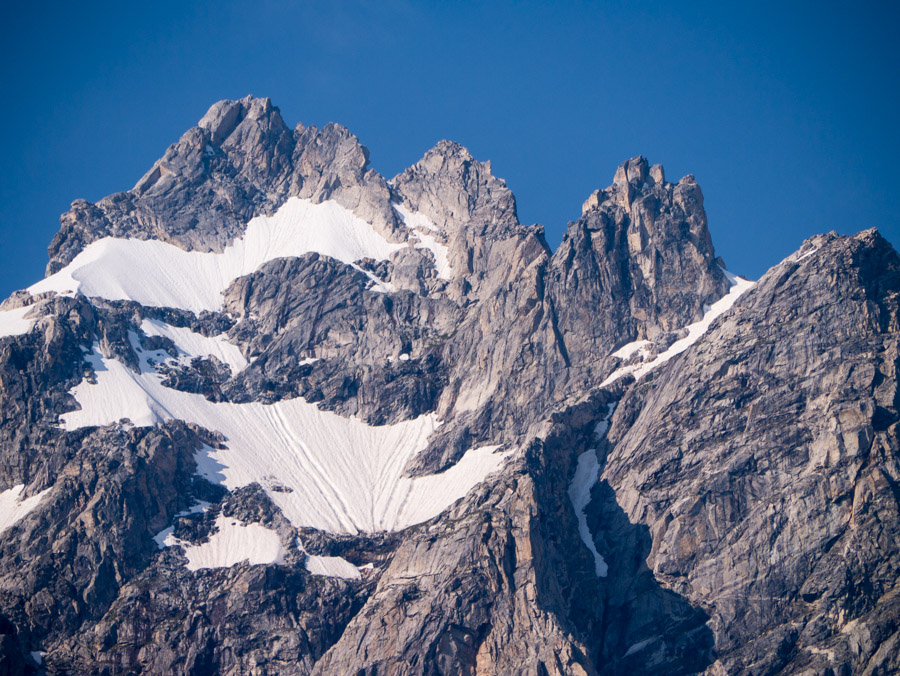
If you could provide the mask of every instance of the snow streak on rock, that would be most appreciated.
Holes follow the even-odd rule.
[[[451,267],[449,261],[448,248],[439,242],[435,236],[427,231],[437,232],[438,228],[425,216],[411,211],[402,205],[395,204],[394,207],[400,215],[405,225],[413,230],[420,243],[417,248],[425,248],[433,253],[438,277],[447,280],[451,279]]]
[[[728,293],[710,306],[702,319],[685,327],[688,332],[687,336],[675,342],[667,349],[649,361],[623,366],[617,369],[601,383],[601,387],[612,383],[624,376],[630,374],[638,380],[651,371],[686,350],[703,336],[717,318],[729,310],[743,293],[755,286],[755,282],[749,281],[725,271],[731,285]],[[613,355],[625,359],[639,351],[646,353],[648,341],[633,341],[618,349]]]
[[[576,471],[569,488],[569,496],[578,520],[579,535],[593,556],[595,564],[595,572],[598,577],[606,577],[608,573],[608,565],[597,549],[587,521],[585,510],[591,499],[591,490],[597,480],[599,472],[599,464],[595,449],[589,449],[578,457]],[[608,408],[607,414],[598,424],[595,430],[595,435],[598,440],[606,436],[609,428],[609,422],[617,404],[611,403]]]

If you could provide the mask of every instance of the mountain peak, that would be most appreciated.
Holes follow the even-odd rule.
[[[636,193],[643,193],[657,186],[661,187],[666,185],[664,168],[662,164],[650,165],[647,159],[643,156],[636,156],[627,160],[618,166],[614,175],[613,183],[605,189],[596,189],[582,205],[582,213],[586,214],[590,210],[597,207],[606,199],[611,196],[616,196],[616,201],[629,208],[634,198]],[[682,181],[693,180],[693,176],[687,176]]]
[[[490,160],[482,162],[477,161],[469,149],[455,141],[444,139],[439,141],[425,153],[421,161],[433,167],[436,172],[445,162],[451,166],[470,164],[477,164],[486,175],[492,176],[492,166]]]
[[[478,162],[467,148],[453,141],[441,140],[425,153],[419,161],[395,177],[390,182],[396,195],[406,204],[428,216],[436,225],[456,230],[475,224],[504,228],[518,225],[515,197],[504,180],[493,176],[491,162]]]
[[[287,128],[282,119],[278,108],[272,105],[271,100],[267,97],[258,98],[249,95],[236,101],[228,100],[221,100],[212,105],[198,123],[198,127],[209,132],[212,143],[218,145],[227,139],[244,119],[255,120],[270,119],[276,128]]]
[[[647,160],[644,156],[636,156],[620,164],[615,173],[614,180],[614,185],[623,185],[627,183],[639,186],[648,181],[649,175],[649,164]]]

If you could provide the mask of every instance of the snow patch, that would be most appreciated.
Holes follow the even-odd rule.
[[[658,637],[652,637],[638,642],[629,647],[627,651],[624,655],[624,657],[628,657],[632,655],[637,653],[652,643],[657,640]]]
[[[406,227],[416,230],[422,229],[434,232],[440,232],[440,228],[436,225],[426,216],[420,213],[413,211],[401,204],[392,204],[400,215]]]
[[[595,564],[595,572],[598,577],[606,577],[608,573],[608,565],[602,555],[598,552],[588,525],[585,510],[591,499],[591,490],[597,480],[600,468],[595,449],[590,449],[578,456],[576,470],[568,491],[570,499],[578,520],[579,535],[593,556]],[[607,413],[595,428],[595,436],[599,439],[603,438],[608,431],[611,417],[617,404],[614,402],[608,405]]]
[[[672,344],[668,349],[657,355],[652,360],[641,363],[624,366],[617,369],[601,383],[601,387],[606,386],[629,374],[634,376],[638,380],[654,369],[686,350],[701,338],[717,318],[729,310],[741,295],[754,286],[755,283],[722,270],[732,285],[727,294],[710,306],[701,320],[687,326],[688,335]],[[616,353],[623,353],[629,356],[647,345],[634,345],[645,341],[636,341],[619,349],[614,355],[621,356]]]
[[[24,484],[20,484],[0,493],[0,534],[8,529],[23,518],[37,507],[43,497],[49,492],[50,488],[28,498],[20,499],[21,494],[25,488]]]
[[[646,354],[648,349],[652,345],[651,341],[645,340],[637,340],[624,345],[610,355],[624,360],[630,359],[636,352],[642,352]]]
[[[34,308],[34,304],[9,310],[0,311],[0,338],[4,337],[21,335],[29,332],[34,324],[35,319],[25,319],[25,315]]]
[[[423,232],[419,231],[416,234],[421,243],[420,248],[428,249],[434,256],[437,275],[440,279],[451,280],[451,266],[449,260],[448,248],[437,240],[436,238]]]
[[[245,524],[235,518],[219,515],[215,523],[217,531],[211,535],[209,540],[199,545],[194,545],[179,539],[170,533],[164,540],[164,546],[181,546],[188,559],[187,568],[193,571],[202,569],[230,567],[247,560],[251,565],[262,564],[284,563],[285,551],[277,533],[256,523]]]
[[[322,556],[316,556],[308,555],[306,562],[306,568],[311,574],[319,576],[339,577],[345,579],[361,579],[361,573],[357,567],[342,557]]]
[[[187,328],[175,327],[160,321],[152,319],[143,319],[140,329],[148,336],[160,336],[172,340],[179,352],[185,357],[187,362],[196,357],[204,357],[213,356],[230,367],[233,376],[247,367],[248,362],[237,346],[229,342],[226,334],[210,337],[194,332]]]
[[[371,426],[358,419],[343,417],[296,398],[271,404],[211,402],[201,395],[166,388],[150,362],[155,355],[142,352],[142,367],[138,374],[114,358],[103,357],[95,343],[94,351],[84,357],[95,370],[96,384],[84,381],[70,391],[82,408],[62,416],[62,423],[67,430],[114,423],[125,417],[141,427],[174,419],[183,420],[223,434],[228,442],[225,449],[204,448],[197,453],[198,470],[203,476],[232,490],[258,481],[294,525],[341,533],[352,533],[402,529],[438,515],[501,465],[511,452],[495,453],[496,445],[469,450],[457,464],[439,475],[411,478],[402,475],[408,461],[427,446],[427,439],[439,424],[434,413],[391,425]],[[138,338],[132,333],[133,346]]]
[[[402,205],[394,204],[394,207],[399,214],[405,226],[413,230],[420,243],[416,248],[428,249],[433,254],[438,277],[447,280],[451,280],[451,266],[449,260],[448,248],[426,231],[439,232],[439,228],[435,225],[424,215],[413,212]]]
[[[42,665],[44,657],[47,653],[44,651],[31,651],[29,654],[34,661],[38,666]]]
[[[195,312],[221,310],[223,305],[222,293],[234,279],[252,273],[265,263],[278,258],[300,256],[309,252],[317,252],[349,264],[366,257],[383,260],[407,245],[389,242],[368,223],[334,202],[313,203],[293,196],[272,216],[259,216],[250,221],[243,236],[235,240],[221,253],[185,251],[173,245],[153,240],[104,238],[90,244],[66,267],[29,288],[32,295],[47,291],[65,292],[74,289],[89,297],[97,296],[111,300],[133,300],[146,306],[173,307]]]

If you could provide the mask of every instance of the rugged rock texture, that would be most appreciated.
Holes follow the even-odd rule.
[[[379,581],[378,588],[313,673],[332,673],[345,664],[361,665],[366,673],[431,674],[479,674],[502,673],[557,674],[631,673],[645,671],[643,663],[623,657],[629,646],[616,624],[624,613],[639,611],[645,623],[636,630],[653,631],[671,643],[660,673],[690,672],[707,666],[713,637],[703,623],[706,616],[677,595],[662,588],[647,572],[631,584],[640,592],[625,611],[610,606],[619,589],[595,575],[593,560],[581,541],[570,536],[578,530],[567,491],[576,455],[596,442],[593,433],[596,420],[619,393],[601,392],[553,419],[541,436],[532,440],[520,461],[508,467],[502,478],[475,491],[443,517],[410,532]],[[624,534],[636,538],[641,526],[629,524],[611,496],[602,503],[616,516]],[[625,564],[640,560],[637,551]]]
[[[637,157],[619,167],[612,186],[591,196],[580,219],[570,226],[567,237],[554,256],[553,269],[560,325],[572,359],[576,363],[593,357],[612,340],[625,343],[635,339],[654,339],[662,333],[677,330],[703,316],[703,307],[722,296],[728,285],[716,258],[707,226],[702,191],[691,175],[674,184],[664,182],[659,164],[651,171],[645,158]]]
[[[716,638],[716,671],[723,673],[827,672],[891,673],[897,670],[897,594],[900,456],[897,436],[900,258],[874,230],[850,238],[821,236],[806,243],[800,254],[771,269],[741,303],[740,311],[726,316],[694,350],[627,395],[613,421],[604,478],[631,521],[648,524],[653,542],[646,562],[659,580],[708,611]]]
[[[89,243],[106,236],[157,239],[192,250],[221,252],[231,240],[241,235],[248,221],[256,215],[271,213],[292,195],[321,202],[331,198],[379,227],[388,236],[402,237],[406,234],[397,224],[386,181],[368,167],[368,152],[346,128],[332,123],[320,129],[299,125],[292,133],[268,98],[247,97],[239,101],[223,101],[214,105],[195,127],[184,134],[131,190],[112,195],[94,204],[78,199],[60,220],[61,228],[49,247],[48,275],[66,265]]]
[[[427,217],[437,228],[435,236],[449,247],[449,259],[456,282],[451,288],[450,295],[485,297],[509,279],[510,247],[515,247],[520,239],[529,235],[529,230],[519,225],[514,196],[503,180],[493,176],[490,163],[477,162],[466,148],[449,141],[441,141],[417,163],[394,178],[391,183],[394,193],[402,205]],[[537,237],[542,239],[541,230],[534,230]],[[498,276],[498,265],[504,278]]]
[[[497,234],[518,225],[515,198],[502,179],[493,176],[490,162],[477,162],[467,149],[454,142],[444,140],[428,151],[420,161],[394,178],[391,185],[404,204],[428,217],[440,228],[458,233],[474,225],[485,226]]]
[[[226,311],[240,320],[230,333],[254,361],[250,367],[226,386],[230,397],[236,401],[272,401],[285,397],[302,396],[308,401],[322,402],[322,406],[378,424],[411,418],[432,410],[446,379],[439,348],[458,323],[462,309],[447,299],[423,297],[409,292],[387,294],[368,291],[366,275],[334,260],[314,253],[296,259],[279,259],[263,266],[259,271],[235,282],[226,294]],[[400,355],[407,355],[410,359],[401,362]]]
[[[271,214],[289,197],[337,201],[392,241],[444,245],[450,270],[442,277],[433,251],[407,246],[384,260],[361,259],[351,266],[317,253],[273,260],[229,285],[222,313],[144,307],[135,302],[20,292],[0,304],[2,312],[33,306],[31,331],[0,338],[0,492],[24,484],[23,497],[43,495],[36,509],[0,533],[0,673],[361,674],[788,674],[889,673],[897,671],[900,494],[898,364],[900,257],[877,233],[819,236],[766,274],[697,343],[636,382],[630,375],[601,386],[622,361],[612,353],[632,340],[652,341],[651,353],[668,347],[730,287],[710,240],[700,188],[691,176],[667,183],[662,167],[637,156],[620,166],[610,187],[592,193],[556,253],[548,249],[541,227],[519,224],[512,192],[464,148],[444,140],[390,182],[368,168],[368,151],[340,125],[288,128],[267,98],[218,102],[132,189],[92,204],[76,201],[51,246],[49,272],[65,266],[89,243],[105,236],[159,239],[191,250],[222,251],[259,214]],[[178,421],[138,428],[129,421],[66,432],[58,417],[79,407],[71,389],[98,376],[83,356],[94,349],[140,372],[136,345],[165,357],[157,367],[165,386],[220,402],[268,404],[298,397],[377,426],[435,413],[443,423],[406,469],[412,477],[446,471],[474,446],[496,445],[513,453],[505,466],[439,516],[400,532],[339,535],[292,526],[266,491],[291,489],[253,484],[229,491],[197,476],[196,450],[228,442],[220,434]],[[190,570],[181,546],[158,547],[161,530],[195,546],[213,539],[220,514],[274,530],[285,554],[279,563]],[[172,339],[142,333],[147,318],[213,338],[224,333],[251,363],[239,374],[214,356],[182,360]],[[597,474],[581,527],[570,492],[584,461],[595,457]],[[351,579],[311,574],[307,557],[338,556],[363,569]],[[603,578],[583,538],[593,542],[607,569]]]
[[[111,672],[186,673],[244,673],[248,667],[264,673],[307,673],[340,633],[343,627],[362,605],[372,585],[371,578],[354,582],[310,575],[301,567],[306,555],[297,546],[297,533],[257,485],[233,492],[214,511],[182,517],[176,521],[175,535],[196,544],[208,539],[218,512],[277,530],[288,552],[284,566],[252,566],[245,563],[234,567],[189,571],[178,548],[164,549],[157,562],[125,585],[102,619],[87,632],[73,637],[61,650],[73,657],[53,667],[88,672],[104,668]]]

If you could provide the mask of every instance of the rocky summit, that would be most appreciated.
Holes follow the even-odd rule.
[[[885,674],[900,672],[900,257],[876,231],[815,236],[753,283],[726,270],[711,241],[700,187],[692,176],[669,181],[662,167],[637,156],[618,167],[610,186],[593,191],[555,252],[539,227],[519,223],[514,195],[490,167],[455,142],[441,141],[411,167],[389,180],[370,168],[368,150],[342,125],[288,127],[268,98],[217,102],[132,188],[95,202],[75,201],[50,245],[46,277],[0,304],[0,674],[348,674],[352,675]]]

